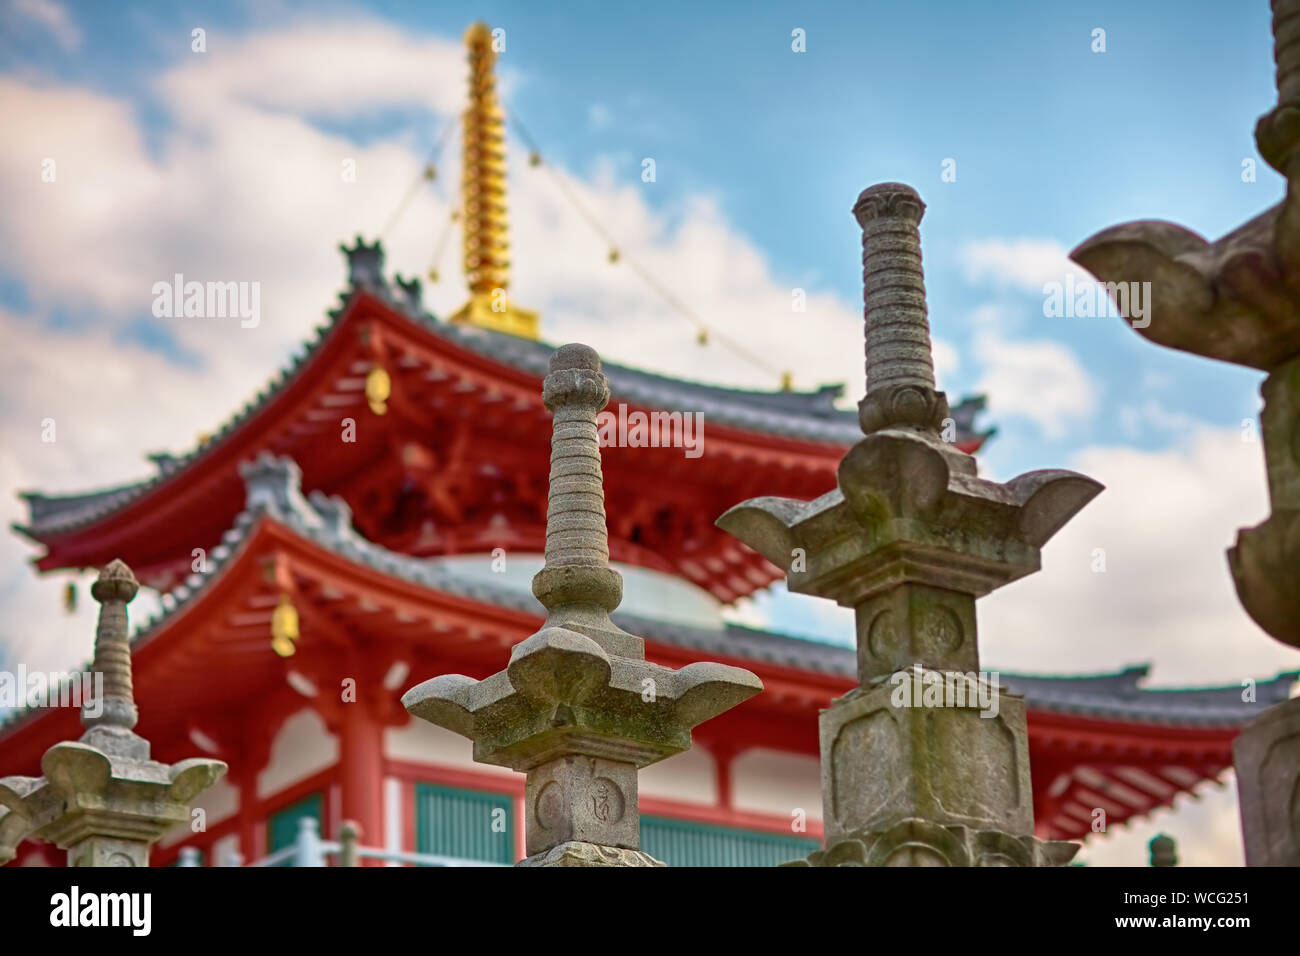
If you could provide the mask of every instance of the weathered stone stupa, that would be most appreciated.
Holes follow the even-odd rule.
[[[637,769],[691,747],[691,729],[761,691],[762,683],[747,670],[713,663],[692,663],[677,671],[646,661],[643,640],[618,628],[609,618],[622,599],[622,577],[610,566],[596,415],[609,401],[609,390],[596,353],[584,345],[566,345],[555,351],[542,395],[554,418],[544,566],[533,579],[533,592],[549,612],[542,629],[513,648],[507,668],[479,682],[460,675],[439,676],[408,690],[401,700],[411,714],[473,739],[475,759],[526,773],[526,846],[529,856],[520,865],[601,866],[662,865],[640,850]]]
[[[0,780],[0,864],[13,858],[15,845],[25,838],[49,841],[68,852],[68,866],[148,866],[150,846],[177,824],[190,822],[190,802],[227,772],[225,762],[197,757],[169,765],[150,759],[150,743],[132,731],[139,717],[133,696],[131,653],[126,605],[136,596],[139,585],[127,564],[115,560],[104,568],[90,590],[101,606],[96,633],[93,672],[102,675],[102,696],[82,704],[82,724],[86,729],[79,741],[57,743],[46,752],[41,763],[42,777],[7,777]]]
[[[735,506],[716,522],[786,571],[790,591],[824,597],[856,610],[859,686],[822,713],[820,723],[825,849],[808,858],[813,865],[1059,865],[1074,856],[1075,844],[1038,841],[1034,829],[1024,703],[980,671],[974,599],[1039,568],[1039,548],[1102,488],[1096,481],[1068,471],[1034,471],[1002,485],[977,477],[975,460],[941,439],[949,404],[935,387],[918,230],[925,204],[909,186],[887,182],[864,190],[853,209],[863,231],[867,394],[858,407],[863,437],[840,462],[837,488],[812,501],[760,497]]]

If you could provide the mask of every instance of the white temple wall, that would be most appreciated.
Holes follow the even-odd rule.
[[[639,795],[716,806],[718,795],[716,765],[711,755],[701,748],[693,748],[642,769],[639,773]]]
[[[819,760],[815,756],[790,753],[761,748],[743,751],[734,760],[732,766],[732,802],[735,809],[775,814],[788,818],[796,808],[805,811],[807,819],[820,821],[823,817]]]
[[[475,763],[472,756],[473,746],[471,741],[451,731],[418,719],[412,719],[406,726],[399,728],[386,728],[384,734],[384,753],[390,759],[420,764],[473,770],[487,774],[510,776],[515,773],[506,768],[485,764]]]
[[[267,766],[257,777],[257,794],[259,798],[265,798],[337,763],[340,749],[337,738],[329,732],[319,714],[311,707],[304,707],[284,722],[272,742]]]
[[[158,842],[158,846],[166,848],[180,842],[193,835],[193,809],[201,808],[204,812],[204,825],[206,829],[211,829],[217,824],[231,817],[238,811],[239,801],[239,790],[224,777],[203,792],[191,802],[191,822],[178,824],[166,833]]]

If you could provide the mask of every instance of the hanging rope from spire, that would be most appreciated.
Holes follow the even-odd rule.
[[[602,221],[587,208],[565,177],[556,169],[543,161],[541,152],[535,140],[514,111],[510,110],[506,113],[530,152],[530,165],[544,167],[562,195],[579,215],[607,245],[610,264],[623,263],[643,280],[661,299],[696,328],[698,345],[705,346],[714,341],[754,367],[785,383],[789,381],[790,373],[777,370],[732,338],[709,325],[638,261],[628,256]]]
[[[450,135],[455,129],[460,121],[454,117],[445,123],[426,162],[396,207],[378,236],[381,241],[390,235],[396,227],[423,185],[437,180],[437,165]]]

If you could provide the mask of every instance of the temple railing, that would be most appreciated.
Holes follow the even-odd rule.
[[[360,846],[359,830],[355,823],[346,820],[340,828],[339,841],[327,841],[320,838],[317,820],[313,816],[299,819],[299,831],[295,842],[246,865],[240,853],[227,853],[218,864],[222,867],[269,867],[287,865],[293,867],[322,867],[330,865],[327,857],[337,857],[337,866],[356,867],[364,859],[423,866],[452,867],[491,867],[505,864],[438,855]],[[200,850],[191,846],[181,849],[177,867],[202,867]]]

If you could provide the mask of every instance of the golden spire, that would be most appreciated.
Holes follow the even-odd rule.
[[[465,34],[470,68],[469,105],[463,116],[462,202],[463,206],[463,263],[471,300],[450,319],[454,322],[468,323],[534,339],[538,337],[538,313],[515,307],[506,294],[509,281],[509,252],[506,195],[506,159],[504,114],[496,90],[494,37],[486,24],[479,22],[472,25]]]

